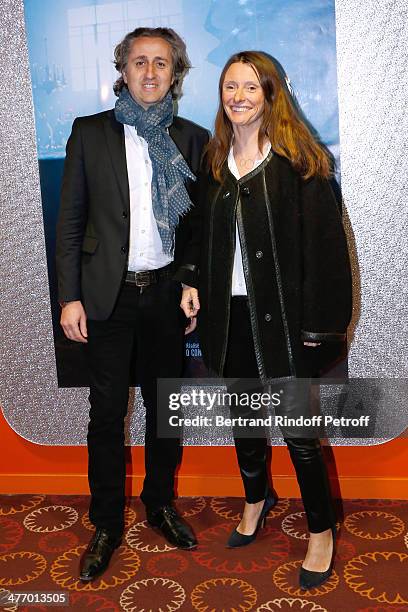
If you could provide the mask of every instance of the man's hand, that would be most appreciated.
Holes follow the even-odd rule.
[[[87,343],[87,336],[86,313],[80,300],[68,302],[62,306],[62,310],[61,314],[60,323],[67,338],[74,341],[83,343]]]
[[[304,341],[304,346],[312,347],[316,347],[321,345],[321,342],[308,342]]]
[[[197,289],[184,285],[183,290],[182,297],[180,305],[186,317],[190,319],[190,324],[186,327],[185,334],[191,333],[196,327],[197,321],[196,317],[199,310],[200,306]]]
[[[184,284],[183,289],[182,297],[180,305],[184,313],[187,318],[195,317],[200,309],[200,305],[198,296],[198,292],[196,288],[190,287]]]

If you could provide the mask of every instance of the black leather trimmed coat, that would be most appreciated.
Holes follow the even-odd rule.
[[[199,185],[199,203],[190,216],[192,239],[184,255],[184,261],[175,278],[198,288],[201,307],[199,314],[199,328],[200,344],[206,364],[212,374],[222,375],[227,348],[233,264],[235,245],[235,224],[237,220],[242,253],[256,356],[261,379],[266,380],[280,377],[311,376],[328,366],[326,344],[342,348],[352,311],[352,292],[351,273],[346,239],[338,206],[328,181],[316,178],[304,181],[287,160],[271,152],[255,170],[236,181],[225,163],[222,185],[206,172],[201,175]],[[304,347],[303,341],[322,342],[322,346],[317,348]]]

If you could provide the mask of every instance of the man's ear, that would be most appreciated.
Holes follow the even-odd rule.
[[[122,73],[122,77],[126,85],[127,85],[127,76],[125,70],[123,70]]]

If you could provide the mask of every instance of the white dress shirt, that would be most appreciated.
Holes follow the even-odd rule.
[[[243,295],[247,295],[247,290],[243,267],[241,247],[239,236],[238,225],[236,222],[236,233],[235,248],[233,270],[231,296]],[[233,147],[231,146],[228,157],[228,168],[237,180],[241,178],[237,167],[233,152]],[[269,142],[266,152],[263,157],[255,162],[254,169],[262,163],[269,153],[271,146]]]
[[[130,204],[130,231],[128,269],[136,272],[157,269],[165,266],[171,262],[172,258],[164,253],[161,240],[153,212],[151,192],[152,172],[152,166],[146,140],[138,135],[134,126],[124,125],[126,157],[129,186]]]

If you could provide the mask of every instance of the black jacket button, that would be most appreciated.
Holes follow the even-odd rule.
[[[242,193],[246,196],[248,196],[250,194],[250,190],[248,186],[244,186],[242,189]]]
[[[122,212],[122,216],[125,220],[128,216],[128,213],[125,211]]]
[[[270,322],[272,319],[272,318],[271,314],[267,313],[268,314],[265,314],[264,318],[266,322]]]
[[[224,198],[222,199],[227,199],[231,195],[229,191],[228,191],[224,193],[222,197]]]
[[[121,252],[124,253],[128,252],[127,251],[127,248],[124,246],[121,247]]]
[[[256,258],[261,259],[263,256],[263,252],[259,250],[256,253]]]

